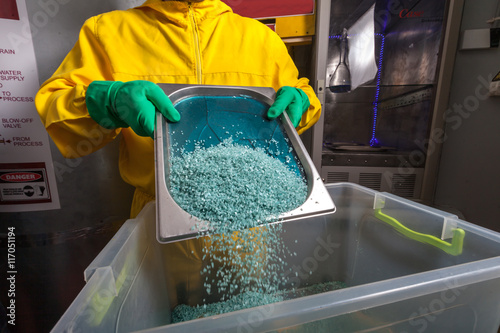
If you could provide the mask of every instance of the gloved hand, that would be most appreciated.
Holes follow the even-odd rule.
[[[308,97],[303,90],[289,86],[285,86],[280,88],[276,94],[275,102],[273,104],[269,109],[267,115],[269,119],[275,119],[280,115],[286,110],[287,114],[295,128],[299,125],[302,115],[309,108],[310,104]]]
[[[156,119],[155,108],[158,109],[167,120],[171,122],[176,122],[180,120],[180,114],[173,106],[170,100],[159,86],[149,81],[137,80],[129,82],[109,81],[95,81],[90,84],[86,93],[86,103],[89,114],[93,120],[105,128],[109,129],[126,128],[130,126],[135,133],[140,136],[149,136],[153,138]]]

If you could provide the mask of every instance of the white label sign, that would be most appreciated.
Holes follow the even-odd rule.
[[[39,87],[39,81],[25,0],[3,0],[0,9],[0,212],[12,212],[56,209],[60,207],[48,135],[39,117],[34,104],[34,98]]]

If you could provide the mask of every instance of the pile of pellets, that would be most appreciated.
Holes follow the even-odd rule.
[[[171,158],[170,191],[177,204],[187,212],[202,220],[209,221],[214,233],[227,233],[257,226],[261,224],[276,221],[280,214],[291,210],[303,204],[307,196],[307,185],[304,179],[288,169],[285,163],[271,156],[262,148],[254,148],[234,143],[230,140],[226,140],[218,145],[206,148],[198,144],[192,152],[184,152]]]
[[[187,212],[203,221],[209,221],[209,231],[199,231],[199,237],[206,239],[203,251],[204,268],[201,273],[204,277],[204,285],[207,295],[217,294],[221,297],[219,302],[192,307],[184,305],[177,306],[173,312],[173,323],[281,301],[283,297],[279,295],[279,289],[287,282],[284,278],[285,258],[292,255],[287,249],[281,237],[282,228],[280,223],[271,223],[278,221],[280,214],[293,210],[303,204],[307,197],[307,185],[305,179],[289,169],[285,163],[271,156],[264,149],[245,146],[226,140],[218,145],[206,148],[199,144],[193,151],[181,153],[171,157],[170,184],[170,191],[177,204]]]

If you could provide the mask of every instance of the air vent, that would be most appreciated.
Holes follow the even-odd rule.
[[[359,184],[361,185],[377,191],[380,191],[381,186],[382,174],[380,173],[360,173],[359,178]]]
[[[399,174],[394,174],[392,178],[392,189],[391,193],[402,197],[409,198],[413,198],[414,194],[416,179],[416,174],[403,175]]]
[[[349,173],[347,172],[328,172],[326,181],[327,183],[331,183],[348,182],[349,178]]]

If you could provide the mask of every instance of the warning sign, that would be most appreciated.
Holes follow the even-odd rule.
[[[51,198],[49,186],[47,179],[47,172],[45,167],[45,163],[15,163],[11,164],[0,164],[0,205],[15,204],[40,203],[51,202]]]

